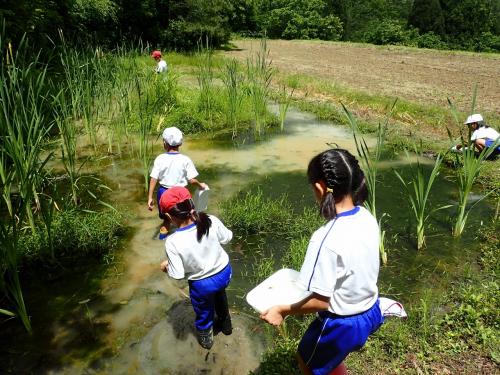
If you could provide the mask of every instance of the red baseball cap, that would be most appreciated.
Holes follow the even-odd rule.
[[[162,213],[166,213],[174,206],[178,203],[180,203],[186,200],[191,199],[191,195],[188,189],[179,186],[175,186],[170,188],[165,192],[161,196],[159,204],[160,205],[160,209]]]
[[[161,56],[161,52],[158,50],[156,50],[152,52],[151,57],[156,58],[160,58]]]

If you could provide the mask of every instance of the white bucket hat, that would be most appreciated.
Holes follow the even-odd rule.
[[[463,123],[466,124],[476,123],[484,120],[481,114],[473,114],[469,116],[468,116],[467,120]]]
[[[163,138],[165,142],[169,145],[173,147],[181,145],[183,141],[183,135],[181,131],[176,127],[169,127],[164,130],[163,134]]]

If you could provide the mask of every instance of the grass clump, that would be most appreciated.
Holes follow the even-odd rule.
[[[262,190],[259,188],[254,192],[250,191],[233,199],[221,203],[221,209],[226,222],[228,226],[242,234],[273,233],[273,234],[282,233],[286,233],[292,221],[292,207],[285,194],[276,200],[264,198]]]
[[[124,219],[123,215],[115,210],[106,210],[99,212],[87,212],[71,209],[54,215],[52,222],[50,235],[46,230],[39,230],[35,233],[25,233],[20,236],[18,250],[22,263],[50,266],[54,264],[52,257],[47,257],[46,253],[53,252],[55,261],[60,264],[69,264],[76,260],[87,259],[91,257],[98,260],[108,260],[107,255],[117,248],[120,237],[125,234]]]

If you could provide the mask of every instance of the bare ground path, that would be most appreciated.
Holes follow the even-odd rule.
[[[425,50],[391,46],[379,46],[333,42],[268,40],[268,46],[273,65],[283,72],[305,74],[357,90],[372,94],[399,97],[425,104],[447,105],[445,100],[449,97],[463,110],[469,109],[474,83],[478,85],[477,111],[500,113],[500,54],[479,54],[459,52]],[[235,40],[236,50],[229,51],[225,54],[243,60],[252,53],[259,50],[259,40]]]

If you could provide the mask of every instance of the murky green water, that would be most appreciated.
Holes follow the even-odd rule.
[[[107,158],[94,166],[114,191],[110,198],[130,216],[131,235],[117,256],[117,263],[110,266],[75,267],[73,275],[42,284],[34,283],[26,287],[27,306],[33,317],[34,336],[30,338],[13,324],[3,323],[0,373],[24,373],[77,374],[81,373],[202,374],[243,374],[258,367],[260,355],[265,347],[264,327],[244,303],[244,293],[252,287],[247,273],[259,252],[269,254],[268,244],[235,239],[228,249],[234,268],[234,278],[228,291],[235,329],[232,336],[218,335],[210,353],[199,348],[192,331],[193,313],[188,301],[186,283],[171,280],[158,270],[164,255],[163,242],[155,239],[160,222],[156,212],[147,211],[142,172],[139,162],[129,159]],[[198,140],[187,138],[180,151],[192,157],[200,173],[200,179],[210,185],[211,193],[208,211],[217,214],[217,203],[230,197],[235,193],[260,186],[266,196],[278,197],[285,193],[298,209],[315,204],[304,174],[310,157],[328,148],[327,143],[332,143],[356,153],[351,134],[344,128],[316,121],[313,116],[291,110],[285,133],[275,135],[262,142],[235,147],[205,139]],[[408,209],[402,189],[392,170],[404,171],[408,168],[405,159],[396,159],[381,163],[379,209],[389,215],[384,226],[388,233],[389,264],[381,270],[381,292],[410,304],[428,290],[444,288],[450,277],[465,266],[468,254],[474,250],[473,231],[468,229],[462,239],[454,240],[450,235],[452,209],[440,212],[431,222],[426,249],[418,254],[414,249]],[[457,200],[453,183],[444,176],[436,182],[433,204],[451,204]],[[479,225],[491,215],[490,207],[485,202],[478,205],[470,218],[469,228]],[[286,248],[287,243],[274,238],[271,251],[277,256]],[[159,143],[155,152],[162,152]]]

